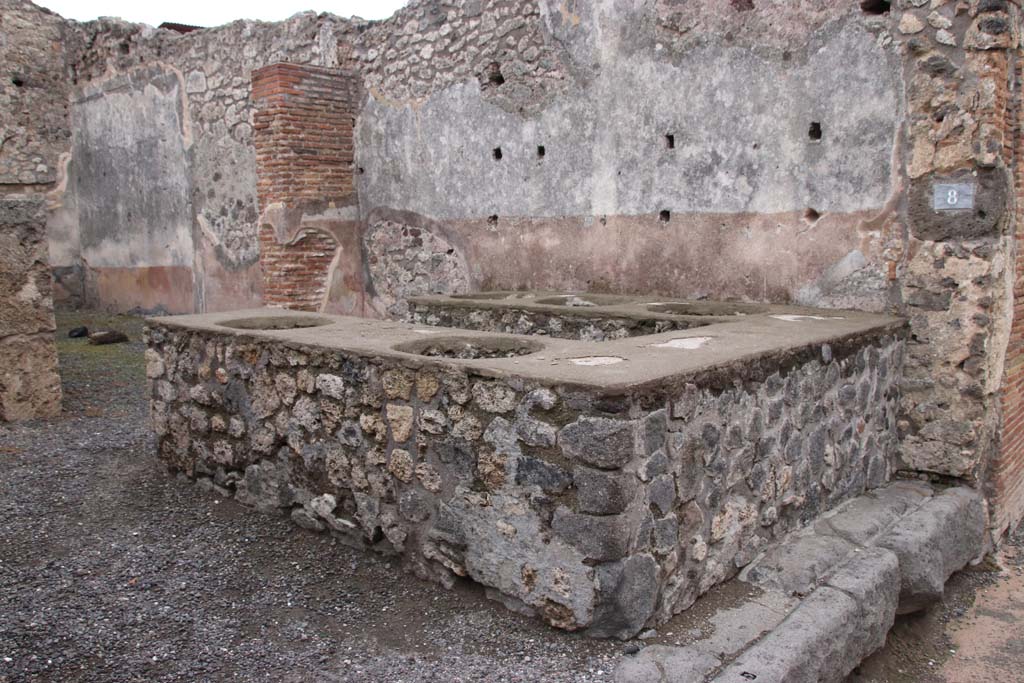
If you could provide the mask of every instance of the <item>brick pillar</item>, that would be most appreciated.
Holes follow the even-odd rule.
[[[358,105],[359,81],[354,73],[342,70],[283,63],[277,63],[252,72],[252,90],[255,106],[254,131],[257,171],[257,192],[260,209],[260,261],[264,279],[264,300],[267,305],[303,310],[320,310],[326,307],[335,264],[344,271],[352,269],[359,258],[348,245],[358,244],[359,224],[353,177],[353,124]],[[342,272],[343,279],[351,287],[352,278]],[[361,289],[356,298],[361,303]],[[344,295],[352,299],[351,290]]]

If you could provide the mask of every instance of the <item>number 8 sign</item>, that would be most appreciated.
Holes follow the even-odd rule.
[[[975,189],[973,184],[967,183],[943,183],[934,185],[933,200],[933,209],[937,211],[962,210],[969,210],[974,208],[974,199]]]

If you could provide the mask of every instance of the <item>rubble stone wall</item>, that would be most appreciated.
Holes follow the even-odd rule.
[[[896,3],[600,3],[537,3],[559,79],[542,79],[520,64],[510,71],[543,88],[534,95],[493,81],[443,83],[394,100],[371,91],[359,120],[357,156],[362,211],[403,210],[407,227],[434,233],[455,247],[465,264],[470,289],[555,289],[757,300],[896,312],[912,321],[900,424],[903,468],[940,479],[955,478],[989,490],[997,532],[1024,515],[1024,456],[1017,377],[1019,345],[1011,344],[1016,220],[1014,176],[1019,173],[1021,9],[1010,1],[908,2]],[[969,211],[936,212],[932,206],[935,183],[970,182],[977,187],[976,205]],[[388,56],[416,63],[416,51],[394,49]],[[518,99],[518,108],[494,99],[503,90]],[[455,198],[432,191],[435,185],[456,189]]]
[[[71,32],[67,22],[56,14],[17,0],[0,0],[0,62],[5,66],[0,82],[0,192],[45,192],[60,179],[61,156],[68,150],[71,131],[67,113],[71,85],[64,53],[60,47]]]
[[[1023,496],[1013,482],[1011,462],[1021,463],[1023,453],[1000,445],[1006,437],[1013,443],[1012,425],[1003,421],[1015,413],[1013,380],[1007,381],[1007,368],[1018,364],[1019,350],[1011,342],[1017,221],[1013,177],[1019,172],[1020,86],[1016,76],[1021,24],[1019,3],[989,0],[965,3],[944,3],[936,7],[907,3],[894,18],[905,59],[907,102],[905,158],[905,242],[897,274],[900,287],[900,309],[910,319],[912,334],[908,344],[901,427],[903,461],[906,469],[966,480],[977,487],[1003,493],[990,496],[996,537],[1021,515]],[[965,181],[976,184],[978,194],[972,211],[937,212],[933,208],[935,183]]]
[[[625,639],[689,606],[699,594],[734,575],[771,540],[842,501],[890,479],[897,447],[895,426],[903,342],[890,336],[864,336],[837,347],[817,346],[625,394],[504,377],[465,364],[404,357],[370,357],[229,333],[217,334],[152,323],[148,331],[147,369],[160,457],[173,469],[249,506],[286,514],[308,530],[333,533],[358,546],[400,555],[418,575],[450,584],[455,576],[467,576],[489,588],[491,596],[560,628]]]
[[[1002,411],[1019,412],[1014,382],[1003,379],[1010,334],[1016,200],[1012,187],[1021,108],[1017,68],[1021,22],[1018,2],[844,3],[570,3],[538,2],[539,16],[560,78],[543,80],[518,64],[511,72],[545,88],[528,97],[526,87],[509,88],[520,108],[493,99],[507,85],[487,80],[440,84],[397,99],[371,90],[356,131],[361,211],[402,210],[406,227],[438,234],[462,256],[471,290],[539,288],[757,300],[896,312],[913,324],[901,408],[902,468],[941,479],[954,478],[994,491],[995,526],[1002,528],[1024,510],[1019,429],[1001,446]],[[975,209],[938,213],[931,207],[935,183],[970,181],[978,187]],[[391,69],[419,59],[414,50],[391,50]],[[457,191],[438,194],[437,185]]]

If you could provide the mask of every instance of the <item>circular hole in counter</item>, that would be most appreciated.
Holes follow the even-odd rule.
[[[281,315],[283,316],[260,316],[230,320],[217,323],[219,326],[245,330],[284,330],[317,327],[333,324],[334,320],[327,318],[308,316]]]
[[[570,294],[546,298],[537,300],[536,303],[546,305],[572,307],[588,307],[618,305],[632,302],[634,299],[630,297],[594,294]]]
[[[763,313],[767,311],[768,307],[752,304],[721,302],[666,302],[647,305],[646,309],[650,312],[677,315],[706,316],[739,316]]]
[[[513,337],[447,337],[418,340],[402,343],[392,347],[395,351],[429,357],[469,360],[518,357],[528,355],[542,350],[544,345],[535,341]]]

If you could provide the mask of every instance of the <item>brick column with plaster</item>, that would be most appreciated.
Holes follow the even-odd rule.
[[[358,106],[359,80],[354,73],[343,70],[284,63],[277,63],[252,72],[252,88],[255,105],[254,135],[257,169],[257,191],[260,209],[260,262],[264,279],[264,300],[267,305],[303,310],[331,310],[344,313],[362,313],[363,300],[359,246],[361,233],[353,177],[353,124]],[[329,306],[330,299],[341,300],[341,305]]]

